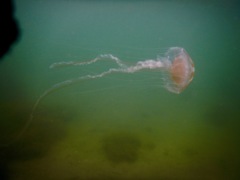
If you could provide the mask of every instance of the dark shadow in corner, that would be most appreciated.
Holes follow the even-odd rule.
[[[40,112],[35,118],[34,122],[32,122],[31,126],[19,139],[18,137],[19,133],[29,117],[29,105],[23,102],[19,104],[16,102],[12,103],[1,105],[0,103],[0,115],[1,123],[0,130],[1,134],[0,139],[0,180],[6,180],[11,179],[16,175],[12,171],[11,164],[17,162],[22,162],[31,161],[45,157],[51,148],[58,142],[65,138],[67,134],[66,129],[68,114],[60,113],[58,107],[54,110],[50,109],[48,114],[45,110],[42,114]],[[27,171],[28,165],[24,165],[25,170]]]
[[[10,51],[12,45],[18,40],[19,40],[20,32],[17,22],[14,17],[14,7],[12,1],[13,0],[1,0],[0,3],[0,40],[1,38],[0,45],[0,60],[2,59],[4,55]]]

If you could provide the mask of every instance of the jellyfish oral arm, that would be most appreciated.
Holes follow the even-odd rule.
[[[162,61],[154,60],[149,59],[151,60],[139,61],[136,65],[135,67],[134,65],[135,68],[139,70],[144,69],[157,69],[164,68],[166,67],[164,63]]]
[[[62,67],[71,66],[78,66],[89,65],[95,63],[99,61],[108,60],[115,62],[119,67],[126,67],[126,65],[117,57],[111,54],[102,54],[93,59],[88,61],[83,62],[73,61],[68,61],[58,62],[54,63],[49,66],[50,69]]]
[[[127,67],[127,66],[121,63],[121,67],[123,68],[110,68],[109,70],[96,75],[88,75],[80,77],[74,80],[63,82],[64,85],[71,84],[75,82],[73,81],[77,81],[91,79],[100,78],[109,74],[116,73],[134,73],[141,70],[146,69],[159,69],[166,68],[166,66],[163,62],[155,60],[147,60],[143,61],[139,61],[136,65]],[[62,84],[61,82],[60,84]]]

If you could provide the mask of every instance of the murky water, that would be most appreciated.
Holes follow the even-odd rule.
[[[238,61],[240,38],[238,30],[240,26],[240,15],[236,3],[176,1],[100,1],[43,1],[15,0],[16,15],[21,31],[21,37],[10,53],[1,60],[0,65],[1,92],[0,135],[0,179],[109,179],[239,179],[240,144],[239,139],[240,116],[238,111],[239,103],[239,85]],[[105,61],[88,66],[77,66],[49,69],[50,65],[56,62],[67,61],[82,62],[93,59],[101,54],[113,54],[129,65],[148,59],[155,59],[165,53],[168,48],[176,46],[184,47],[193,59],[196,71],[193,81],[181,94],[170,93],[164,87],[163,74],[157,71],[143,71],[132,74],[114,74],[101,78],[85,80],[51,93],[42,100],[34,112],[32,121],[24,132],[20,134],[28,121],[34,104],[42,93],[56,83],[86,75],[95,75],[116,66],[113,62]]]

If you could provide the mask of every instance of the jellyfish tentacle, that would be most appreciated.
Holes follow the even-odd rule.
[[[62,67],[71,66],[78,66],[89,65],[97,62],[103,60],[111,60],[116,63],[119,67],[126,67],[126,65],[117,57],[111,54],[102,54],[93,59],[88,61],[83,62],[73,61],[66,61],[58,62],[54,63],[49,66],[50,69]]]

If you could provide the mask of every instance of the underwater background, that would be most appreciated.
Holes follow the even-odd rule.
[[[18,180],[25,179],[62,179],[66,180],[89,179],[210,179],[240,179],[240,154],[240,119],[239,108],[240,92],[239,58],[240,40],[240,13],[237,1],[179,1],[175,0],[167,1],[120,1],[108,0],[104,1],[58,0],[14,0],[15,16],[21,31],[21,38],[13,47],[10,53],[0,60],[0,78],[1,82],[0,97],[0,179]],[[113,63],[106,61],[86,66],[65,67],[50,69],[51,64],[62,61],[73,61],[82,62],[93,59],[101,54],[112,54],[128,65],[133,65],[139,61],[156,58],[164,55],[168,48],[177,46],[184,47],[195,63],[195,75],[190,85],[180,94],[173,94],[164,88],[163,73],[156,71],[143,71],[132,74],[111,74],[102,78],[81,81],[73,85],[55,91],[43,98],[33,113],[33,119],[29,121],[33,106],[39,97],[48,89],[59,82],[87,75],[95,75],[117,66]]]

